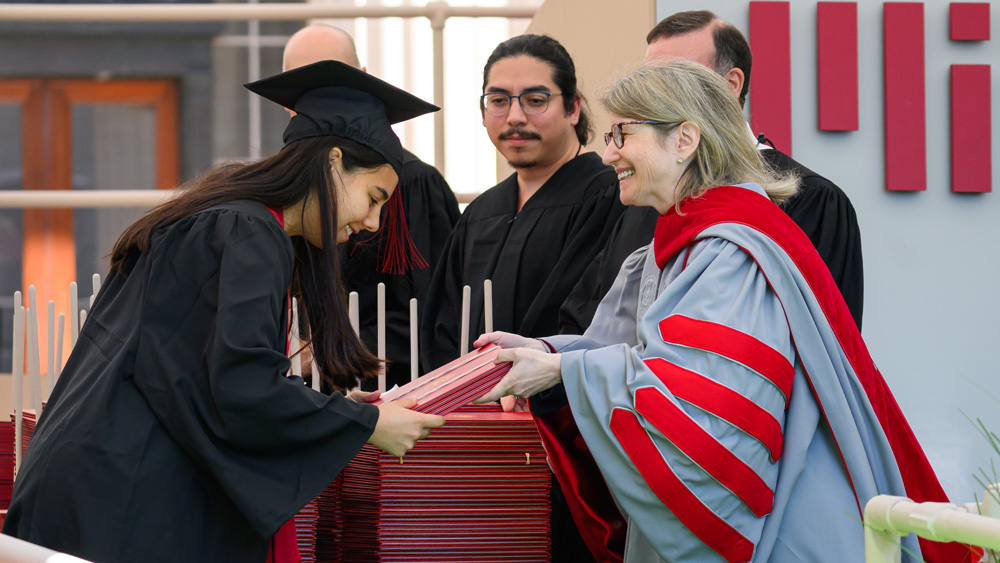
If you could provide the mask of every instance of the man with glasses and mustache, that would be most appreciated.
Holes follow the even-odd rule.
[[[601,163],[601,155],[583,150],[592,133],[582,96],[577,89],[574,63],[564,47],[549,36],[523,35],[505,41],[496,48],[485,65],[481,107],[484,127],[497,149],[516,172],[475,199],[464,212],[446,245],[434,274],[421,319],[421,362],[424,369],[433,369],[459,356],[463,286],[468,285],[472,291],[469,343],[485,331],[483,280],[492,280],[494,330],[514,332],[529,337],[556,333],[559,307],[602,246],[623,208],[618,196],[618,182],[614,169]],[[553,487],[552,544],[553,561],[584,563],[592,559],[574,524],[556,483]]]
[[[575,65],[564,47],[549,36],[523,35],[505,41],[496,48],[485,65],[481,105],[483,124],[495,146],[516,172],[475,199],[464,212],[446,244],[437,267],[421,315],[421,359],[424,369],[435,369],[459,356],[462,289],[467,284],[472,290],[469,343],[484,332],[483,280],[493,280],[494,328],[531,337],[553,333],[557,328],[558,308],[601,247],[623,208],[618,198],[618,183],[613,168],[602,164],[600,155],[583,150],[592,132],[582,96],[576,88]]]
[[[862,321],[863,295],[863,264],[860,232],[855,211],[847,195],[831,181],[807,168],[780,151],[757,141],[748,126],[747,142],[757,142],[762,157],[775,169],[795,171],[802,179],[801,191],[781,207],[807,235],[830,270],[860,330]],[[666,63],[677,60],[688,60],[705,65],[723,77],[740,103],[744,104],[750,81],[752,57],[749,44],[741,32],[730,23],[720,20],[711,11],[702,10],[675,13],[658,23],[647,35],[646,64]],[[651,241],[658,214],[650,207],[628,207],[614,227],[606,245],[565,302],[560,313],[560,332],[567,334],[582,334],[590,324],[598,304],[610,288],[622,264],[631,253]]]

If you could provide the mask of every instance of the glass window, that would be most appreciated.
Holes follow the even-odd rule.
[[[23,244],[22,235],[22,211],[18,209],[0,209],[0,281],[0,331],[0,371],[8,373],[12,370],[12,339],[13,293],[21,288],[22,269],[21,264]],[[6,131],[6,135],[0,135],[0,190],[22,190],[23,158],[20,133],[22,129],[21,105],[9,103],[0,103],[0,131]]]
[[[154,189],[156,180],[156,112],[153,107],[121,104],[78,104],[73,105],[72,118],[73,143],[72,186],[73,190],[121,190]],[[141,216],[146,209],[130,207],[116,208],[79,208],[74,210],[73,217],[77,281],[81,289],[81,294],[90,295],[90,281],[94,272],[106,277],[109,263],[108,256],[122,231]]]

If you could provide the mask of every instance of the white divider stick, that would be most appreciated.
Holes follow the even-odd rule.
[[[87,319],[87,311],[83,309],[80,309],[79,313],[79,317],[80,327],[82,329]]]
[[[22,456],[23,410],[23,385],[25,342],[24,309],[22,305],[22,296],[20,291],[16,291],[14,295],[15,303],[14,307],[12,371],[13,388],[12,392],[13,406],[15,421],[15,474],[20,465]]]
[[[34,408],[36,417],[40,417],[42,412],[41,405],[40,361],[38,327],[38,319],[35,287],[30,284],[29,289],[28,335],[29,349],[28,353],[29,381],[32,407]]]
[[[386,370],[385,366],[386,352],[386,316],[385,309],[386,303],[385,288],[385,284],[380,282],[377,287],[377,356],[381,362],[378,375],[378,390],[384,394],[386,391]]]
[[[359,298],[358,293],[353,291],[349,293],[349,317],[351,325],[356,335],[360,335],[359,328]]]
[[[300,348],[299,332],[297,299],[293,297],[291,300],[291,328],[289,336],[289,353],[291,356],[291,371],[290,375],[295,375],[302,376],[302,362],[301,355],[298,353]]]
[[[33,371],[32,350],[33,345],[32,332],[32,326],[31,319],[33,311],[29,302],[29,306],[24,308],[25,314],[25,376],[29,394],[28,401],[28,408],[34,408],[35,398],[31,377]],[[31,287],[29,285],[29,292]]]
[[[411,351],[410,355],[411,365],[411,381],[415,381],[419,376],[419,358],[418,335],[418,327],[417,298],[410,298],[410,329]]]
[[[79,320],[78,311],[80,310],[79,305],[78,288],[76,282],[70,282],[70,338],[71,350],[74,348],[77,341],[80,327],[83,323]]]
[[[466,355],[469,351],[469,337],[471,288],[467,284],[463,289],[461,325],[460,350],[460,355]]]
[[[313,354],[311,364],[311,388],[316,391],[321,391],[321,374],[317,363],[315,359],[315,355]]]
[[[96,273],[92,275],[92,281],[93,293],[89,301],[91,308],[101,288],[101,275]]]
[[[58,319],[58,330],[56,352],[56,359],[54,367],[52,386],[53,388],[61,373],[62,363],[62,354],[64,343],[65,324],[66,318],[65,313],[60,313]]]
[[[484,303],[485,325],[485,333],[493,332],[493,299],[492,284],[491,280],[487,279],[484,282]]]
[[[70,555],[62,553],[6,535],[0,535],[0,552],[5,563],[90,563],[89,561]]]
[[[47,348],[47,352],[46,391],[44,395],[46,400],[51,393],[54,382],[55,346],[55,302],[51,299],[48,303]]]

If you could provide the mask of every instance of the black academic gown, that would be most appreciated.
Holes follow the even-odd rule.
[[[833,182],[811,170],[780,151],[764,149],[761,154],[776,170],[791,170],[801,176],[802,184],[799,192],[783,204],[782,208],[807,235],[830,270],[835,282],[844,298],[859,330],[862,326],[863,300],[864,295],[862,246],[860,231],[855,210],[847,195]]]
[[[292,268],[292,245],[267,208],[255,203],[233,203],[197,213],[154,233],[150,251],[130,258],[126,274],[112,274],[105,283],[37,427],[18,476],[3,532],[41,545],[103,563],[201,561],[226,562],[265,562],[269,538],[337,475],[371,435],[378,417],[377,407],[351,402],[338,393],[326,397],[283,375],[290,365],[285,353],[287,291]]]
[[[421,161],[413,154],[406,151],[398,190],[410,236],[418,250],[428,264],[427,268],[417,269],[401,274],[386,274],[381,272],[383,259],[378,250],[379,233],[362,233],[354,235],[341,249],[343,278],[347,291],[358,291],[361,338],[372,352],[377,351],[377,283],[386,284],[386,356],[390,363],[387,372],[387,387],[410,382],[410,298],[418,299],[418,310],[424,303],[434,270],[449,235],[460,217],[457,199],[441,174],[432,166]],[[377,389],[377,381],[373,378],[362,382],[362,388],[372,390]]]
[[[798,193],[781,206],[810,239],[829,268],[843,296],[859,329],[861,329],[863,304],[863,266],[860,231],[855,211],[848,197],[836,184],[805,167],[784,153],[773,149],[762,149],[761,154],[770,165],[780,171],[795,171],[801,178],[802,183]],[[623,262],[634,250],[651,242],[658,215],[653,208],[629,206],[614,227],[606,245],[569,296],[560,311],[559,332],[565,334],[582,334],[590,324],[598,304],[610,288]]]
[[[602,165],[600,155],[586,152],[567,162],[518,210],[517,173],[477,197],[467,208],[450,236],[435,272],[427,299],[421,313],[421,360],[426,371],[459,357],[462,287],[467,284],[471,287],[470,343],[485,330],[483,280],[492,279],[494,329],[530,336],[543,336],[556,332],[559,307],[588,265],[603,245],[613,224],[624,208],[619,200],[617,179],[612,167]]]

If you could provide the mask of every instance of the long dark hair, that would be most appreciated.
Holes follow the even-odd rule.
[[[342,390],[355,387],[361,379],[378,373],[379,360],[370,353],[351,328],[347,312],[347,299],[340,277],[340,265],[336,237],[337,197],[333,197],[344,180],[335,181],[329,159],[330,149],[339,146],[343,155],[343,167],[346,172],[375,169],[388,164],[383,157],[365,146],[345,138],[327,136],[303,139],[286,146],[277,154],[255,162],[221,164],[185,185],[183,193],[170,201],[159,206],[128,227],[118,239],[111,254],[111,273],[127,273],[129,258],[149,250],[153,232],[161,227],[172,224],[192,214],[219,204],[241,200],[255,201],[273,209],[282,209],[317,196],[321,213],[322,249],[313,246],[300,236],[292,237],[294,261],[290,293],[297,298],[302,326],[307,328],[313,355],[325,381]]]
[[[564,110],[567,114],[572,111],[578,95],[581,102],[579,119],[574,128],[579,144],[586,145],[594,133],[590,124],[585,97],[577,91],[577,80],[573,60],[564,47],[555,39],[546,35],[524,34],[508,39],[497,46],[487,60],[483,74],[483,94],[487,84],[490,70],[495,63],[501,60],[518,56],[530,56],[546,63],[551,67],[553,80],[562,93]]]

